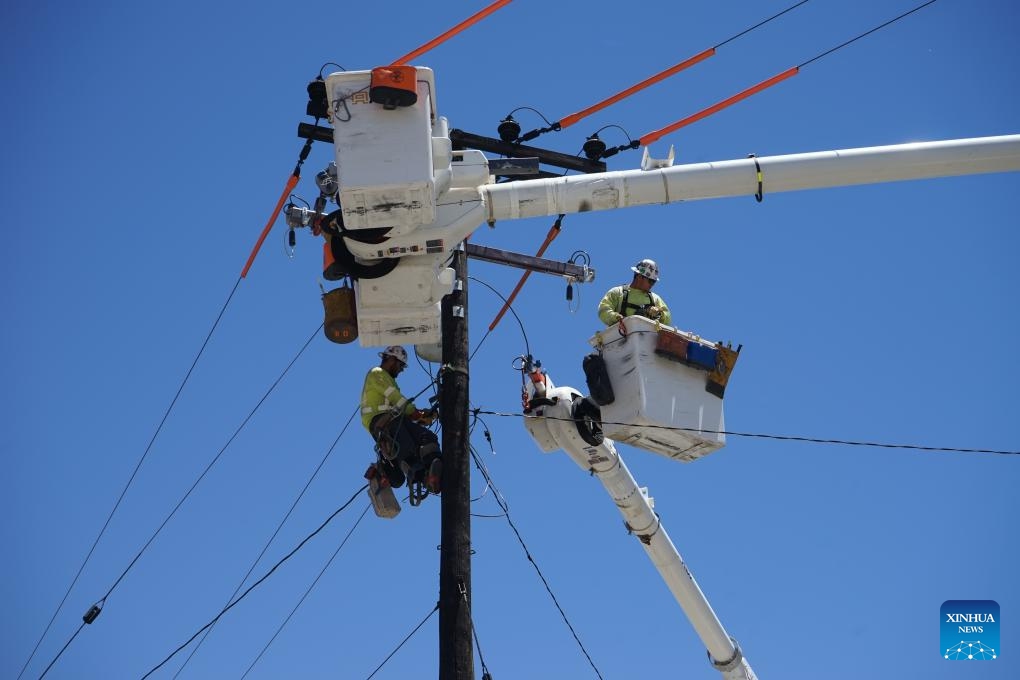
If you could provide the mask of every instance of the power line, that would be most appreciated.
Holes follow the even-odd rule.
[[[495,486],[485,466],[481,464],[476,452],[472,446],[471,448],[475,461],[487,482],[494,490],[493,496],[504,513],[503,515],[523,549],[528,560],[532,565],[553,602],[582,652],[598,677],[602,680],[602,675],[584,646],[551,588],[547,580],[529,550],[512,519],[509,512],[509,508],[501,494]],[[480,411],[484,413],[490,412]]]
[[[469,276],[468,279],[481,284],[486,287],[501,299],[503,300],[506,306],[513,315],[517,321],[521,330],[525,345],[527,354],[531,354],[528,338],[523,323],[518,315],[506,298],[497,290],[492,286],[484,281],[473,276]],[[468,359],[472,359],[492,331],[491,327],[478,343]]]
[[[185,642],[178,647],[162,661],[142,676],[143,680],[167,663],[174,656],[188,645],[204,631],[212,626],[228,611],[240,602],[250,593],[272,575],[276,569],[298,552],[308,541],[319,533],[339,514],[353,503],[357,496],[369,486],[366,484],[356,491],[351,498],[335,511],[317,528],[302,540],[297,546],[281,559],[264,575],[247,589],[238,597],[224,608],[212,619],[198,630]]]
[[[241,677],[243,679],[249,674],[287,624],[327,570],[365,516],[372,505],[369,504],[356,521],[320,572],[309,586],[291,611],[284,620],[270,639],[265,645]]]
[[[1004,455],[1020,455],[1020,451],[974,448],[938,447],[908,444],[898,444],[838,439],[814,438],[802,436],[769,434],[681,427],[649,424],[640,427],[674,431],[678,431],[746,437],[812,443],[913,450],[930,452],[981,453]],[[502,417],[536,418],[540,417],[574,423],[573,419],[524,414],[479,410],[480,413]],[[601,421],[603,425],[636,426],[636,424],[610,421]]]
[[[795,9],[810,0],[803,0],[762,21],[742,31],[715,45],[712,49],[717,49],[768,23]]]
[[[198,477],[192,485],[146,542],[102,597],[93,604],[83,618],[86,623],[92,623],[98,616],[107,599],[173,517],[191,494],[254,415],[268,397],[322,329],[321,323],[318,329],[311,335],[302,348],[273,383],[223,446]],[[63,653],[81,630],[80,626],[72,638],[66,643],[47,668],[51,667]]]
[[[211,338],[241,282],[240,276],[234,285],[190,366],[150,440],[87,554],[77,571],[64,595],[17,677],[20,679],[31,662],[89,561],[136,476],[168,418]]]
[[[937,0],[930,0],[890,20],[855,37],[812,58],[796,67],[799,69],[832,53],[887,26],[900,20],[934,3]]]
[[[360,413],[360,407],[356,407],[352,414],[307,481],[280,522],[232,593],[226,600],[228,605],[238,593],[254,570],[273,542],[318,474],[355,417]],[[215,626],[208,629],[192,650],[185,661],[176,672],[173,677],[178,677],[202,645]]]
[[[371,680],[378,672],[396,653],[432,616],[439,608],[439,604],[438,602],[425,618],[414,628],[382,662],[365,680]]]

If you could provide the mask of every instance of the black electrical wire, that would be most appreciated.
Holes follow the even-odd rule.
[[[360,406],[354,410],[346,423],[316,467],[284,516],[280,521],[276,528],[233,592],[227,599],[226,604],[230,603],[237,595],[262,558],[266,553],[281,530],[334,450],[339,441],[345,433],[353,420],[360,412]],[[173,677],[177,678],[197,652],[215,626],[211,626],[203,635]]]
[[[160,668],[187,646],[204,631],[212,626],[228,611],[240,602],[250,593],[267,579],[285,562],[295,554],[310,540],[319,533],[338,515],[353,503],[357,496],[369,486],[366,484],[356,491],[351,498],[335,511],[317,528],[302,540],[297,546],[281,559],[265,574],[233,601],[225,607],[212,619],[198,630],[185,642],[176,648],[172,653],[142,676],[143,680]]]
[[[648,424],[640,427],[659,429],[670,431],[683,431],[732,436],[812,443],[913,450],[929,452],[974,453],[980,453],[1004,455],[1020,455],[1020,451],[1002,450],[975,448],[939,447],[907,444],[899,444],[837,439],[815,438],[801,436],[768,434],[680,427]],[[569,422],[573,422],[571,419],[492,411],[480,410],[480,413],[502,417],[536,418],[541,417]],[[603,425],[633,426],[636,424],[610,421],[602,421]]]
[[[531,354],[528,338],[523,323],[513,307],[501,293],[489,284],[482,280],[472,276],[467,278],[481,284],[486,287],[499,297],[506,305],[517,321],[519,325],[525,344],[527,354]],[[469,357],[469,362],[480,348],[482,344],[487,338],[492,330],[486,332]]]
[[[798,69],[802,68],[809,64],[822,58],[852,43],[869,35],[934,3],[937,0],[931,0],[918,6],[876,27],[820,54],[797,66]]]
[[[584,646],[541,570],[535,561],[510,515],[509,508],[501,494],[492,482],[490,475],[475,455],[475,461],[487,482],[493,489],[495,500],[503,511],[503,515],[522,547],[528,560],[532,565],[539,576],[546,590],[581,650],[598,677],[602,680],[602,675]],[[485,414],[504,415],[493,412],[480,411]],[[474,456],[475,452],[474,447],[470,447]]]
[[[398,645],[383,661],[365,680],[371,680],[376,674],[396,653],[432,616],[439,608],[439,604],[438,601],[434,608],[429,613]]]
[[[777,18],[808,2],[810,0],[803,0],[795,4],[768,18],[751,27],[746,29],[723,41],[713,46],[713,49],[717,49],[768,23]]]
[[[309,586],[293,608],[241,677],[242,680],[249,674],[294,615],[317,584],[326,571],[331,565],[340,551],[357,528],[371,507],[370,503],[362,513],[351,528],[320,572]]]
[[[472,612],[472,607],[462,583],[460,583],[462,598],[468,611],[469,622],[471,626],[471,631],[475,642],[475,646],[478,651],[479,662],[483,672],[482,678],[492,678],[485,661]]]
[[[192,485],[138,552],[102,597],[92,607],[101,607],[123,579],[130,571],[195,489],[250,420],[272,392],[285,376],[322,329],[321,324],[274,382],[223,446],[198,477]],[[50,666],[58,659],[70,643],[70,640],[54,659]]]
[[[72,580],[68,588],[17,677],[19,680],[31,662],[89,561],[135,478],[140,468],[147,457],[194,370],[239,286],[243,278],[239,277],[235,283],[196,355],[144,451],[104,523],[100,531]],[[67,645],[65,646],[50,665],[62,654]]]

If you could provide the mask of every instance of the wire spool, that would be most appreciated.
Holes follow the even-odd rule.
[[[330,291],[322,295],[325,315],[324,322],[324,333],[330,341],[340,344],[346,344],[354,341],[358,336],[356,305],[354,289],[345,283],[342,287]]]

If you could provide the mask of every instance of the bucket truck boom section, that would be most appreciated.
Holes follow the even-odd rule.
[[[706,647],[710,661],[726,680],[758,680],[735,640],[729,636],[713,610],[653,509],[653,502],[644,488],[640,488],[619,454],[613,441],[601,436],[601,432],[591,418],[591,403],[571,387],[556,387],[547,379],[542,388],[546,397],[533,399],[531,411],[525,422],[526,428],[544,453],[563,449],[579,467],[597,477],[623,516],[627,526],[639,541]]]

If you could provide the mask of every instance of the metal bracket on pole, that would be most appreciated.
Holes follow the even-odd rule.
[[[507,265],[526,270],[566,277],[578,282],[585,283],[593,281],[595,277],[595,271],[588,266],[562,262],[469,243],[465,247],[466,253],[469,258]]]

